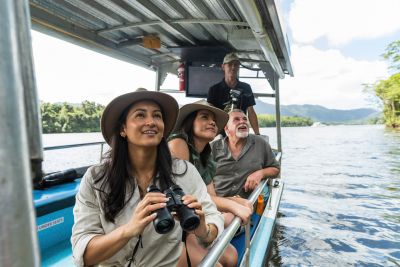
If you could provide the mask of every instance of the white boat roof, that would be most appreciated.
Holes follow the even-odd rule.
[[[290,60],[290,50],[282,18],[280,14],[280,2],[276,0],[92,0],[88,1],[74,0],[29,0],[33,30],[34,29],[90,49],[149,69],[175,73],[180,61],[214,62],[220,64],[224,55],[228,52],[236,52],[244,65],[260,67],[264,72],[272,71],[280,78],[284,78],[285,74],[293,76],[292,66]],[[158,48],[150,48],[143,44],[143,39],[149,36],[156,36],[162,45]]]

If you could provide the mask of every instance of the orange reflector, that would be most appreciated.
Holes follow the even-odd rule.
[[[150,35],[148,36],[144,36],[143,39],[143,46],[146,48],[155,49],[159,49],[161,46],[161,42],[159,37],[158,36]]]
[[[264,208],[265,207],[264,204],[264,197],[261,193],[258,197],[257,201],[256,214],[261,215],[263,214]]]

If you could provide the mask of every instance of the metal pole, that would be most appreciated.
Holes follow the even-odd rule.
[[[17,25],[16,24],[19,47],[18,51],[19,55],[19,60],[24,91],[25,111],[28,134],[29,153],[31,161],[31,170],[34,181],[39,181],[42,177],[42,163],[43,159],[42,140],[42,134],[39,103],[37,93],[34,72],[34,68],[32,52],[31,37],[31,28],[28,1],[18,1],[20,4],[15,4]]]
[[[273,187],[274,179],[270,179],[268,186],[269,186],[269,192],[270,196],[268,200],[267,207],[270,211],[272,208],[272,191]]]
[[[245,227],[245,247],[246,245],[245,254],[245,265],[246,267],[250,267],[250,252],[251,254],[250,245],[251,245],[250,240],[250,223],[248,223]]]
[[[46,151],[53,150],[57,150],[71,148],[83,147],[86,146],[101,145],[101,154],[103,151],[103,145],[106,143],[102,141],[100,142],[93,142],[85,143],[75,144],[67,145],[55,146],[45,147],[44,150]]]
[[[275,99],[276,117],[276,121],[277,139],[278,151],[282,153],[282,149],[281,130],[281,123],[280,104],[280,98],[279,85],[279,81],[277,78],[275,84],[274,82],[275,92]]]
[[[210,249],[207,255],[201,261],[198,266],[201,267],[215,266],[220,257],[223,253],[238,229],[241,224],[241,219],[236,216],[231,223],[223,232],[218,238],[214,244]],[[252,192],[248,199],[253,205],[257,199],[259,194],[261,193],[265,186],[268,180],[263,180]],[[246,246],[246,251],[250,251],[250,242]],[[249,239],[250,239],[250,231],[245,231]]]
[[[266,59],[279,77],[284,79],[284,73],[274,50],[273,49],[271,41],[263,23],[256,1],[252,0],[235,0],[231,2],[233,2],[243,15],[251,29],[255,38],[259,45]]]
[[[155,91],[160,91],[161,81],[162,80],[160,68],[159,66],[156,71],[155,89]]]
[[[29,160],[29,155],[24,104],[24,97],[22,77],[22,72],[20,66],[21,47],[18,43],[19,38],[20,22],[16,13],[27,7],[27,1],[19,0],[2,0],[0,4],[0,53],[1,57],[0,64],[0,127],[1,131],[0,138],[0,208],[1,212],[0,219],[0,266],[40,266],[32,196],[32,189]]]
[[[101,143],[101,147],[100,150],[101,148],[100,154],[100,158],[99,162],[101,162],[103,159],[103,153],[104,143]]]

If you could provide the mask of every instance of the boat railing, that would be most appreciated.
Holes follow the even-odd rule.
[[[236,216],[232,222],[222,233],[220,237],[216,240],[214,244],[209,251],[207,255],[203,259],[199,265],[199,266],[203,267],[210,266],[215,266],[215,265],[227,247],[234,236],[236,232],[242,223],[240,218]],[[250,266],[250,222],[245,227],[245,251],[243,256],[244,262],[239,266]],[[263,180],[252,193],[248,199],[253,205],[256,201],[258,197],[263,190],[267,183],[267,180]]]
[[[35,189],[39,190],[58,185],[75,181],[77,179],[82,177],[87,170],[92,164],[83,166],[56,171],[55,172],[43,173],[39,179],[33,183]],[[101,162],[103,158],[103,153],[105,141],[99,142],[90,142],[84,143],[63,145],[43,147],[44,151],[60,150],[72,148],[77,148],[81,147],[90,146],[100,145],[100,153],[99,162]]]
[[[279,181],[277,180],[273,180],[268,184],[269,188],[269,192],[272,192],[272,188],[275,187],[277,187],[279,185]],[[282,156],[282,152],[276,151],[275,154],[275,158],[280,164],[281,162]],[[270,197],[267,202],[266,207],[267,208],[270,210],[273,208],[272,205],[272,198]],[[276,178],[280,178],[280,174],[281,175],[279,172],[279,176]]]
[[[69,148],[73,148],[87,146],[99,145],[101,146],[100,151],[100,161],[101,161],[103,153],[105,141],[100,141],[98,142],[92,142],[76,144],[63,145],[57,146],[52,146],[44,147],[43,150],[46,151],[53,150],[57,150]]]

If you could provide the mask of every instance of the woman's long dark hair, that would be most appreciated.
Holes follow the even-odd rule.
[[[193,147],[195,146],[194,141],[194,128],[193,130],[194,121],[197,115],[198,111],[193,111],[195,112],[190,113],[184,120],[181,127],[182,131],[184,131],[188,137],[188,141]],[[208,143],[200,154],[200,160],[203,166],[206,166],[211,153],[211,147]]]
[[[128,146],[126,138],[120,137],[120,132],[126,121],[127,115],[130,109],[136,102],[127,107],[121,115],[117,126],[114,130],[111,140],[111,149],[106,155],[101,166],[100,172],[94,175],[94,184],[100,184],[100,187],[94,187],[94,189],[100,191],[101,202],[105,213],[105,217],[108,221],[113,222],[115,218],[133,196],[135,187],[135,180],[133,176],[128,154]],[[156,170],[157,177],[155,179],[159,181],[161,191],[163,191],[174,183],[172,176],[177,174],[172,172],[172,158],[165,137],[163,137],[160,143],[157,147]]]

